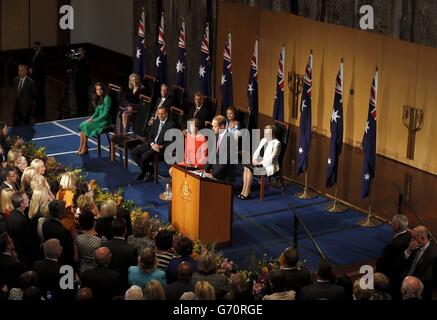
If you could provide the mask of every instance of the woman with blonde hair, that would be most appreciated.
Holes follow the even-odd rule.
[[[31,162],[30,166],[34,168],[35,168],[37,174],[42,175],[44,175],[46,170],[45,164],[43,160],[39,159],[35,159]]]
[[[50,200],[50,196],[48,191],[47,188],[38,188],[33,191],[32,197],[30,201],[28,215],[29,219],[33,220],[35,218],[37,221],[41,215],[39,211],[40,211],[40,208],[43,203],[48,203]]]
[[[12,203],[11,198],[15,191],[10,188],[6,188],[1,191],[0,200],[0,214],[3,214],[6,218],[14,209],[14,207]]]
[[[49,200],[54,200],[55,198],[50,189],[50,187],[47,180],[43,175],[38,174],[34,176],[31,181],[30,187],[32,191],[33,192],[38,189],[46,189],[48,192],[49,196]]]
[[[9,151],[7,154],[7,158],[8,166],[14,167],[17,159],[22,156],[22,152],[20,149],[16,149],[14,148],[10,150]]]
[[[155,243],[149,238],[150,228],[150,222],[149,217],[146,213],[142,215],[132,216],[131,220],[132,224],[132,230],[133,234],[129,235],[127,242],[130,245],[136,248],[138,252],[142,252],[146,248],[155,248]]]
[[[25,191],[29,198],[31,198],[32,191],[31,188],[31,181],[34,176],[37,175],[35,168],[28,166],[24,171],[21,178],[21,191]]]
[[[131,124],[137,108],[140,103],[140,95],[144,92],[144,88],[141,84],[141,80],[138,74],[132,73],[129,77],[129,84],[128,82],[129,89],[126,96],[126,100],[124,108],[121,115],[122,129],[122,133],[127,132],[128,128]]]
[[[154,279],[150,280],[146,287],[144,291],[145,299],[146,300],[166,300],[165,292],[164,291],[162,284],[158,281]]]
[[[149,248],[145,248],[141,253],[138,259],[138,265],[129,267],[128,272],[128,281],[129,285],[137,285],[143,288],[145,288],[150,281],[154,279],[159,281],[162,285],[166,285],[166,276],[165,272],[157,268],[158,262],[155,251]]]
[[[19,173],[20,177],[21,177],[24,171],[28,166],[28,164],[27,160],[24,156],[20,156],[15,160],[15,164],[14,165],[16,169],[17,167],[17,173]]]
[[[61,200],[65,201],[65,204],[66,208],[72,208],[74,203],[74,201],[73,203],[75,191],[77,178],[74,172],[67,172],[62,175],[60,181],[60,189],[56,195],[56,200]]]
[[[96,222],[96,230],[100,235],[104,236],[109,240],[113,238],[112,232],[111,227],[112,229],[112,223],[116,216],[118,211],[116,202],[112,200],[107,200],[101,204],[99,216]]]
[[[206,281],[197,281],[195,285],[194,292],[197,298],[197,300],[216,300],[214,287],[208,282]]]

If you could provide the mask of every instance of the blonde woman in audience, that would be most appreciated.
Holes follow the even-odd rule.
[[[136,285],[132,285],[125,293],[124,300],[129,301],[133,301],[144,300],[144,294],[142,288]]]
[[[76,182],[77,178],[75,174],[72,172],[67,172],[62,175],[60,181],[60,189],[56,195],[56,200],[63,200],[65,203],[66,208],[72,209],[73,207],[74,201],[73,203],[74,198]]]
[[[34,176],[31,181],[30,187],[32,191],[33,192],[38,189],[46,189],[49,195],[49,200],[54,200],[55,198],[50,189],[50,187],[47,180],[43,175],[38,174]]]
[[[146,287],[144,291],[144,294],[145,300],[166,300],[165,292],[164,291],[163,287],[159,281],[152,279],[154,280],[150,280]]]
[[[197,300],[216,300],[215,291],[214,287],[208,282],[206,281],[197,281],[195,285],[194,292],[194,293],[197,298]]]
[[[129,285],[137,285],[143,288],[145,288],[150,281],[154,279],[159,281],[162,285],[166,285],[166,276],[165,272],[157,268],[158,262],[154,249],[147,248],[142,251],[138,258],[138,265],[129,267],[128,272],[128,281]]]
[[[112,223],[115,218],[117,214],[117,205],[115,201],[111,200],[107,200],[101,204],[100,209],[100,213],[98,218],[96,222],[96,230],[100,235],[105,236],[109,240],[113,238],[111,227],[112,227]]]
[[[10,188],[6,188],[1,191],[0,200],[0,214],[2,214],[6,217],[8,217],[10,213],[14,210],[14,207],[12,203],[11,198],[15,191]]]
[[[18,158],[22,156],[22,153],[20,149],[12,149],[8,151],[7,158],[8,166],[13,167],[15,167],[15,164]]]
[[[41,216],[40,212],[40,208],[43,203],[48,203],[51,199],[47,188],[43,187],[44,188],[38,188],[33,191],[32,197],[30,201],[28,215],[29,219],[33,220],[35,218],[37,221]]]
[[[21,177],[24,171],[28,166],[28,164],[27,159],[23,156],[21,156],[17,158],[15,162],[15,166],[18,170],[17,171],[21,179]]]
[[[20,191],[25,191],[28,196],[30,200],[32,193],[31,186],[31,182],[32,178],[36,175],[36,171],[35,168],[31,167],[27,167],[24,171],[21,178],[21,187]]]
[[[98,209],[94,202],[93,198],[87,195],[88,194],[84,194],[79,196],[77,200],[76,217],[77,217],[83,212],[88,211],[92,212],[95,218],[97,219],[99,215],[100,214]]]
[[[155,248],[155,243],[149,238],[150,228],[150,223],[148,214],[144,214],[142,215],[132,216],[132,230],[133,234],[128,237],[127,242],[130,245],[136,248],[137,252],[141,252],[146,248]]]
[[[35,168],[37,174],[44,175],[46,170],[45,164],[44,161],[43,161],[39,159],[35,159],[31,162],[30,166],[34,168]]]

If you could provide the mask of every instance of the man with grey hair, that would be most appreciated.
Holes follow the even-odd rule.
[[[390,292],[394,300],[398,300],[401,298],[399,289],[403,278],[401,276],[401,269],[399,268],[398,259],[401,254],[407,249],[411,239],[411,233],[407,230],[409,222],[407,217],[404,215],[397,214],[393,216],[391,225],[394,235],[392,239],[384,248],[381,255],[378,259],[376,265],[376,271],[382,273],[388,277],[390,281]]]
[[[401,288],[402,296],[403,300],[420,300],[424,289],[424,286],[422,282],[416,277],[412,276],[408,276],[403,280]]]
[[[140,286],[134,285],[133,285],[126,291],[125,296],[125,300],[144,300],[144,296],[143,291]]]

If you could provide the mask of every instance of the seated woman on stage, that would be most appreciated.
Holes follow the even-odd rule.
[[[95,83],[95,89],[96,95],[94,96],[93,103],[95,107],[95,112],[92,117],[87,120],[83,122],[79,125],[80,133],[80,146],[77,152],[78,155],[83,155],[88,153],[88,137],[92,136],[93,137],[97,136],[102,133],[104,128],[110,125],[110,118],[111,100],[104,91],[104,86],[100,83]]]
[[[125,104],[124,109],[121,114],[122,128],[122,133],[126,133],[134,118],[136,109],[140,103],[140,95],[144,93],[144,88],[141,84],[140,78],[137,73],[132,73],[129,78],[129,89],[126,96],[126,100]]]
[[[186,133],[185,141],[184,154],[184,162],[176,164],[179,166],[185,167],[189,170],[198,170],[202,169],[206,166],[208,158],[207,145],[207,138],[199,133],[198,135],[199,128],[201,124],[198,119],[190,119],[188,122],[188,129]],[[172,167],[169,170],[170,177],[172,173]]]
[[[233,107],[228,107],[226,111],[226,116],[227,120],[226,121],[226,127],[227,131],[235,137],[239,135],[239,131],[241,130],[241,125],[239,121],[237,119],[237,112],[235,108]]]
[[[259,144],[253,155],[252,164],[246,165],[245,164],[243,176],[243,188],[239,196],[240,199],[245,200],[249,198],[253,179],[253,175],[264,175],[271,176],[280,170],[278,159],[281,148],[281,142],[277,139],[276,126],[267,125],[264,130],[264,137]]]

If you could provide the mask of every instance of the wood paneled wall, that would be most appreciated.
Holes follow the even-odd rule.
[[[285,70],[285,119],[290,123],[298,125],[298,120],[291,119],[291,96],[287,86],[287,77],[289,70],[303,74],[310,49],[314,50],[313,71],[313,131],[329,137],[329,127],[333,101],[335,79],[341,57],[345,59],[344,80],[345,143],[360,147],[366,121],[371,83],[376,65],[379,69],[378,112],[377,116],[378,124],[377,153],[437,175],[437,148],[432,147],[434,141],[437,141],[437,130],[433,130],[434,123],[437,119],[437,49],[430,48],[359,30],[314,21],[289,14],[273,12],[220,1],[218,16],[218,23],[216,67],[216,88],[220,104],[219,83],[222,67],[222,55],[226,33],[231,29],[232,33],[232,42],[234,89],[234,103],[239,106],[247,105],[246,90],[250,58],[255,37],[259,36],[259,104],[260,113],[268,116],[272,116],[276,76],[279,54],[282,43],[286,47]],[[409,104],[426,110],[423,128],[416,136],[415,160],[406,159],[407,137],[408,133],[402,122],[402,107]]]

